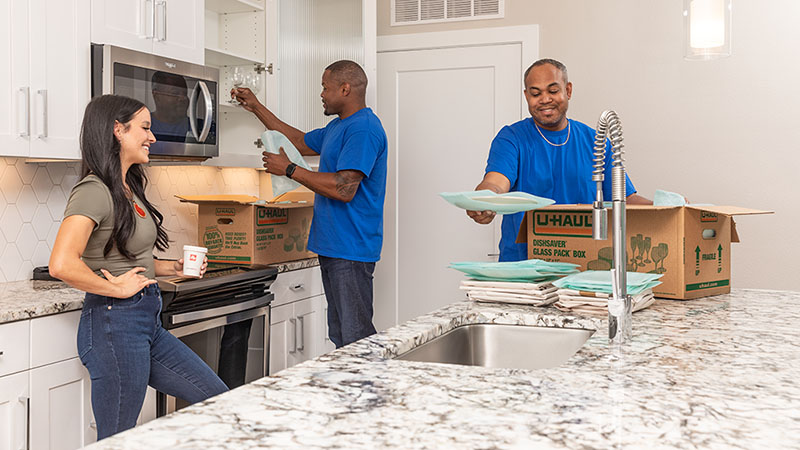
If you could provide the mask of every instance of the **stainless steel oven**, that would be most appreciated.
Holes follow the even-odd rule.
[[[151,129],[158,141],[150,148],[151,159],[182,160],[202,160],[219,155],[217,101],[218,97],[219,73],[218,69],[126,49],[109,45],[92,44],[91,60],[92,66],[92,95],[113,94],[128,96],[139,100],[147,106],[151,113]]]
[[[161,318],[163,326],[182,341],[205,361],[231,389],[268,375],[270,306],[274,296],[268,289],[277,276],[277,269],[265,266],[249,266],[235,266],[208,270],[202,279],[180,278],[159,279],[163,302]],[[162,393],[157,393],[157,415],[161,416],[186,406],[185,402]]]

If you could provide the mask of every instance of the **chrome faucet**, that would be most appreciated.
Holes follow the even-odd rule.
[[[612,166],[613,266],[611,270],[612,292],[608,306],[609,338],[612,343],[621,344],[631,339],[632,299],[627,294],[626,265],[627,261],[626,250],[626,180],[623,159],[623,136],[621,123],[617,114],[611,109],[602,112],[598,121],[595,138],[592,181],[596,182],[597,194],[592,213],[593,239],[600,240],[607,240],[607,211],[604,206],[602,186],[604,179],[605,153],[606,149],[605,142],[607,138],[611,141],[612,151]]]

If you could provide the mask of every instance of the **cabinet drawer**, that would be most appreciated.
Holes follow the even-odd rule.
[[[77,333],[81,310],[32,319],[30,332],[31,340],[31,368],[37,367],[77,357]]]
[[[20,321],[0,324],[0,376],[22,371],[28,370],[30,366],[30,341],[29,336],[30,324],[29,320]]]
[[[269,289],[275,296],[272,305],[277,306],[318,295],[324,293],[321,277],[321,273],[319,267],[313,267],[294,271],[280,273]]]

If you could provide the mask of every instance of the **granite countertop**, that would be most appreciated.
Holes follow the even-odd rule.
[[[127,449],[155,448],[230,449],[308,447],[331,448],[709,448],[797,448],[800,431],[800,330],[798,326],[800,293],[735,289],[731,294],[684,302],[660,300],[648,309],[634,314],[634,341],[620,351],[608,345],[604,321],[574,317],[554,309],[464,302],[456,303],[317,358],[102,441],[90,448]],[[392,360],[395,355],[465,323],[499,323],[594,328],[598,330],[568,362],[556,368],[533,370],[498,369]]]
[[[0,324],[20,320],[30,319],[38,317],[81,309],[83,304],[84,292],[74,289],[59,281],[26,280],[13,282],[0,283]],[[282,263],[272,264],[270,266],[278,268],[279,273],[311,267],[319,265],[317,256],[301,260]]]

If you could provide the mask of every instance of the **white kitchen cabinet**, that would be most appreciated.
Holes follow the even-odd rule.
[[[205,9],[203,0],[91,0],[91,41],[100,44],[109,44],[198,64],[204,64],[204,13]]]
[[[17,374],[0,377],[0,450],[22,450],[27,449],[27,428],[29,392],[28,385],[28,372],[17,373]]]
[[[272,305],[270,335],[270,375],[274,373],[325,353],[333,348],[332,342],[326,344],[327,330],[326,305],[319,266],[279,274],[270,289],[275,295]]]
[[[0,108],[0,156],[15,156],[45,158],[78,159],[80,155],[78,140],[83,112],[90,95],[90,75],[89,0],[2,0],[0,4],[3,32],[0,38],[0,61],[5,68],[0,71],[0,86],[7,101]]]
[[[326,330],[319,304],[318,297],[325,297],[322,295],[301,300],[273,308],[271,314],[270,343],[270,375],[299,363],[313,358],[322,354],[322,335]]]
[[[74,449],[82,447],[97,440],[91,411],[90,384],[88,373],[77,357],[68,360],[30,370],[30,441],[31,449]]]

